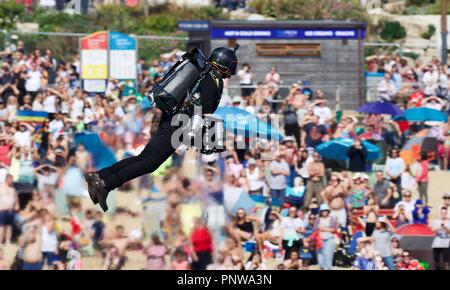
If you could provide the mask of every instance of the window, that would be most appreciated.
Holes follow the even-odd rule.
[[[257,56],[281,56],[304,57],[318,57],[321,55],[320,48],[320,44],[316,43],[291,43],[287,44],[273,43],[261,43],[256,45]]]

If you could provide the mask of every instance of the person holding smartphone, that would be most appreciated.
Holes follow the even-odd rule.
[[[445,270],[450,270],[449,260],[450,254],[450,221],[448,218],[448,207],[441,207],[439,214],[439,218],[433,220],[431,226],[436,235],[433,241],[432,245],[434,261],[434,265],[436,270],[441,270],[441,257],[442,255]]]

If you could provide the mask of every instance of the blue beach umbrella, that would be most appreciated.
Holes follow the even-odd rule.
[[[445,122],[448,120],[448,116],[444,112],[437,110],[424,107],[419,107],[421,108],[413,108],[405,110],[402,114],[394,118],[394,120],[405,120],[413,122],[423,122],[430,121]]]
[[[84,145],[86,150],[92,155],[93,159],[93,164],[95,168],[100,169],[111,165],[117,161],[113,151],[102,141],[97,133],[84,132],[76,134],[75,138],[76,144],[80,143]]]
[[[354,142],[354,140],[349,138],[338,138],[331,141],[318,145],[316,148],[317,151],[322,157],[334,160],[347,160],[348,158],[347,153]],[[362,141],[362,143],[367,151],[368,151],[367,160],[375,160],[381,157],[381,152],[379,147],[367,141]]]
[[[257,137],[268,139],[281,140],[283,137],[277,129],[271,126],[271,125],[260,120],[254,115],[244,110],[234,107],[226,106],[224,107],[220,107],[215,111],[214,116],[223,120],[225,129],[230,132],[236,135],[242,135],[252,137],[252,136]]]
[[[380,102],[373,102],[365,104],[358,109],[358,112],[372,114],[378,114],[395,115],[399,115],[403,112],[399,107],[395,105],[390,102],[382,102],[378,101]]]

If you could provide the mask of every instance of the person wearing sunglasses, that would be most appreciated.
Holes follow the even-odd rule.
[[[98,203],[104,211],[108,211],[107,196],[111,190],[121,187],[125,182],[154,171],[175,152],[180,142],[174,136],[180,132],[184,142],[189,141],[184,138],[187,131],[195,136],[202,137],[203,124],[206,119],[202,118],[214,113],[219,104],[223,89],[223,80],[229,78],[236,73],[238,63],[236,52],[239,46],[237,44],[233,50],[225,47],[219,47],[213,50],[207,59],[199,48],[183,55],[182,60],[173,66],[162,80],[147,95],[152,105],[156,103],[156,107],[162,111],[162,116],[156,132],[139,155],[127,158],[101,170],[85,174],[89,194],[94,204]],[[179,112],[189,116],[191,120],[188,127],[182,122],[172,126],[173,117],[180,117]],[[204,139],[195,137],[195,140],[199,139],[201,144]],[[202,151],[209,146],[202,146]],[[212,149],[211,153],[216,152]]]
[[[424,270],[420,263],[415,259],[414,260],[411,256],[411,253],[408,251],[404,251],[402,255],[402,259],[401,260],[397,265],[397,270]]]

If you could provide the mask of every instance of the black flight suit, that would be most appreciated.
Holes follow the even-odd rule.
[[[173,148],[171,141],[172,133],[180,127],[171,125],[172,116],[163,112],[157,131],[139,155],[124,159],[110,166],[103,169],[98,172],[100,178],[104,180],[106,189],[110,191],[121,186],[128,181],[143,175],[151,173],[156,170],[159,166],[173,154],[177,148]],[[210,114],[214,113],[219,104],[223,88],[223,81],[221,75],[213,68],[203,79],[199,85],[198,91],[200,95],[200,101],[203,114]]]

